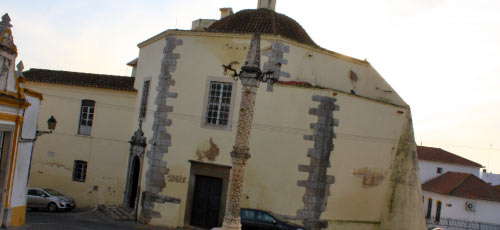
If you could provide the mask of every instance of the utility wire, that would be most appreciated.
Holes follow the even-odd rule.
[[[310,129],[305,129],[294,127],[273,125],[254,122],[252,128],[256,130],[298,135],[312,135],[313,131]],[[363,141],[377,143],[385,143],[398,144],[399,138],[384,137],[376,136],[371,136],[356,134],[340,132],[335,131],[337,138],[335,139],[340,139],[358,141]],[[172,112],[168,113],[170,118],[195,123],[200,123],[204,120],[202,116],[187,114]],[[135,112],[139,112],[139,108],[133,106],[121,105],[96,101],[96,104],[107,106],[105,108],[123,111]],[[81,103],[81,98],[67,97],[63,96],[43,93],[43,95],[46,96],[55,97],[74,102]],[[443,144],[443,145],[453,147],[459,147],[485,150],[500,151],[498,148],[485,148],[472,146]],[[146,109],[148,118],[153,119],[154,110]],[[128,140],[121,140],[93,137],[99,139],[115,141],[128,142]],[[233,126],[237,125],[237,120],[232,120],[232,124]],[[75,136],[72,134],[65,134],[59,133],[62,135],[66,135]]]

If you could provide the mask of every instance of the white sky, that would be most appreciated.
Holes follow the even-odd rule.
[[[288,15],[302,25],[317,44],[327,49],[362,59],[366,58],[403,98],[411,106],[417,143],[427,146],[439,147],[477,162],[487,167],[489,171],[500,173],[500,62],[500,0],[328,0],[320,1],[278,0],[276,11]],[[12,20],[14,37],[19,53],[18,60],[23,60],[26,69],[38,68],[124,75],[130,75],[130,69],[124,65],[138,55],[136,44],[167,29],[189,29],[193,20],[200,18],[219,19],[221,7],[233,7],[234,11],[256,7],[258,0],[173,0],[153,1],[111,0],[103,1],[93,0],[77,1],[49,0],[45,1],[3,0],[0,14],[8,12]]]

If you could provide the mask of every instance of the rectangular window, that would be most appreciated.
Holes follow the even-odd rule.
[[[232,83],[227,82],[223,82],[211,81],[210,84],[207,107],[207,112],[205,118],[205,123],[207,124],[224,126],[228,125],[231,102],[232,87]]]
[[[440,174],[442,174],[442,168],[440,167],[437,168],[437,173]]]
[[[91,130],[93,123],[94,113],[95,101],[91,100],[82,100],[81,110],[80,117],[78,134],[90,136],[91,134]]]
[[[140,110],[139,118],[143,118],[146,116],[148,97],[149,97],[150,81],[150,80],[146,81],[145,80],[143,87],[141,103]]]
[[[85,182],[87,166],[87,162],[83,161],[76,160],[74,166],[73,177],[73,181]]]

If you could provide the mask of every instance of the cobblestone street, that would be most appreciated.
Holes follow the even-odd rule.
[[[46,211],[28,211],[26,217],[26,223],[23,227],[11,228],[8,229],[31,230],[65,230],[69,229],[76,230],[126,230],[130,229],[159,230],[171,230],[171,228],[161,227],[147,226],[140,224],[134,222],[136,221],[116,221],[112,220],[96,209],[78,209],[68,212],[59,212],[53,213]]]

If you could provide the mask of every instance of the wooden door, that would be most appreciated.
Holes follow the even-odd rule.
[[[221,197],[222,179],[220,178],[196,175],[195,178],[195,184],[191,217],[190,224],[193,226],[204,227],[202,228],[210,229],[218,226],[219,213]]]

